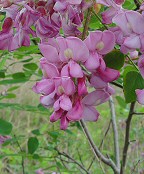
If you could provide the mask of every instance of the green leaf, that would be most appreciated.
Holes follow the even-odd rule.
[[[127,74],[128,72],[132,71],[136,71],[137,72],[136,68],[135,67],[130,65],[131,66],[126,66],[123,73],[123,79]]]
[[[54,131],[52,132],[47,133],[53,138],[56,139],[61,135],[59,132]]]
[[[38,154],[34,154],[33,157],[33,159],[37,160],[41,158],[40,157]]]
[[[115,50],[111,52],[104,56],[104,60],[107,66],[107,67],[118,70],[122,68],[124,64],[124,54],[122,54],[119,50]]]
[[[0,72],[0,78],[5,78],[5,73],[1,71]]]
[[[10,88],[6,91],[13,91],[19,88],[21,86],[14,86]]]
[[[12,98],[16,98],[16,94],[10,93],[9,93],[3,98],[11,99]]]
[[[4,80],[0,81],[0,85],[14,84],[20,83],[24,83],[28,81],[28,79],[6,79],[8,80]]]
[[[29,64],[24,64],[23,67],[30,70],[34,71],[37,70],[38,67],[37,64],[33,63],[27,63]]]
[[[0,63],[0,70],[2,70],[6,62],[7,58],[9,57],[5,55],[8,52],[6,51],[2,53],[1,57],[2,57],[2,59]],[[5,56],[4,55],[5,55]],[[3,56],[4,56],[4,57]]]
[[[25,78],[25,74],[22,72],[19,72],[12,74],[12,78],[15,79],[21,79]]]
[[[41,135],[39,129],[36,129],[31,132],[36,135]]]
[[[121,107],[125,109],[127,105],[125,102],[125,101],[122,97],[118,96],[116,96],[116,98],[118,102],[118,103]]]
[[[144,87],[144,80],[141,75],[141,74],[135,71],[132,71],[128,72],[124,78],[124,92],[126,103],[128,103],[136,101],[136,95],[135,90],[138,89],[143,89]]]
[[[28,151],[31,155],[32,154],[38,149],[39,143],[38,139],[35,137],[30,137],[28,141]]]
[[[2,119],[0,119],[0,134],[3,135],[9,135],[11,133],[12,129],[12,124]]]
[[[43,115],[47,115],[49,113],[50,115],[50,111],[49,110],[45,110],[41,111],[36,107],[38,106],[25,105],[21,105],[17,103],[0,103],[0,109],[2,109],[6,108],[7,109],[8,108],[14,110],[15,109],[16,110],[27,111],[34,112],[38,112],[39,114],[39,112]]]

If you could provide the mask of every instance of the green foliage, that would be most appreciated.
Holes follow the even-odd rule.
[[[144,87],[144,80],[141,75],[141,74],[135,71],[132,71],[128,72],[124,78],[124,93],[127,104],[128,103],[136,101],[136,95],[135,90],[138,89],[143,89]]]
[[[23,67],[29,70],[36,71],[38,68],[37,64],[33,63],[27,63],[29,64],[24,64]]]
[[[11,133],[12,129],[13,125],[12,127],[12,124],[2,119],[0,119],[0,134],[3,135],[9,135]]]
[[[35,137],[30,137],[28,141],[28,151],[31,155],[32,154],[38,149],[39,143],[38,139]]]
[[[122,54],[119,50],[115,50],[111,52],[106,55],[105,54],[104,60],[107,66],[107,67],[118,70],[122,68],[123,67],[125,58],[124,59],[124,54]]]
[[[15,79],[24,79],[26,77],[24,73],[22,72],[19,72],[12,74],[12,78]]]
[[[127,105],[125,102],[125,100],[120,96],[116,96],[116,98],[118,102],[118,103],[121,107],[125,109]]]

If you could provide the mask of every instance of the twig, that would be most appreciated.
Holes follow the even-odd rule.
[[[111,113],[111,117],[113,130],[114,138],[114,142],[115,156],[116,164],[119,169],[120,169],[120,157],[119,153],[120,155],[119,149],[119,145],[118,132],[116,120],[116,116],[114,104],[112,96],[110,96],[109,103]]]
[[[130,135],[130,128],[133,115],[134,112],[135,102],[132,102],[130,106],[130,109],[128,117],[126,121],[126,125],[125,140],[124,145],[122,158],[122,162],[121,167],[120,174],[124,174],[125,167],[126,165],[127,153],[129,145],[129,143],[130,139],[129,141]]]
[[[92,7],[88,9],[87,14],[84,25],[84,27],[82,35],[82,40],[84,40],[87,34],[89,22],[90,22],[91,16]]]
[[[106,137],[110,129],[110,128],[112,121],[111,119],[108,125],[108,127],[106,131],[102,140],[100,144],[99,148],[100,150],[103,144],[104,140]]]
[[[22,170],[23,174],[25,174],[25,170],[24,161],[24,156],[22,156],[22,160],[21,164],[22,166]],[[23,152],[23,150],[20,145],[17,139],[16,135],[13,136],[16,138],[17,147],[18,146],[21,152]]]
[[[82,165],[70,156],[67,154],[63,152],[61,152],[57,149],[55,150],[59,153],[58,154],[67,158],[74,162],[76,164],[88,174],[90,174],[84,167],[83,165]]]
[[[131,59],[128,55],[127,57],[131,63],[135,68],[138,72],[139,71],[138,67],[136,65]]]
[[[93,10],[93,13],[95,16],[104,27],[104,28],[108,30],[108,28],[104,23],[103,24],[101,19]]]
[[[144,115],[144,113],[143,113],[139,112],[141,113],[133,112],[133,115]]]
[[[84,121],[82,120],[80,120],[81,126],[83,130],[84,134],[85,132],[85,136],[86,136],[89,143],[93,151],[95,156],[99,158],[102,162],[111,167],[116,174],[119,174],[120,173],[119,170],[113,161],[109,158],[109,159],[104,156],[99,150],[98,147],[97,147],[92,139],[92,138]]]
[[[122,85],[115,82],[109,82],[112,84],[122,89],[123,89],[123,86]]]
[[[136,9],[137,11],[140,7],[140,2],[138,0],[134,0],[134,2],[137,8]]]
[[[135,164],[133,169],[132,170],[131,174],[133,174],[134,173],[136,168],[140,162],[140,160],[137,160],[139,161]]]
[[[81,156],[80,152],[79,151],[77,147],[77,153],[80,161],[83,166],[84,166]]]

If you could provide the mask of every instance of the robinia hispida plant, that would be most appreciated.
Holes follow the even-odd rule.
[[[6,50],[13,51],[23,46],[30,46],[31,42],[31,37],[40,39],[37,43],[43,57],[40,60],[40,65],[43,75],[42,79],[33,86],[33,91],[38,94],[41,94],[40,101],[43,106],[47,108],[53,108],[53,112],[49,121],[54,122],[60,119],[60,129],[65,130],[71,122],[80,121],[83,128],[95,154],[101,160],[112,168],[115,173],[123,174],[126,163],[126,159],[129,141],[129,129],[131,120],[134,113],[134,108],[136,100],[141,104],[144,104],[144,54],[144,4],[137,0],[135,1],[136,5],[136,9],[132,10],[127,10],[122,7],[124,0],[91,0],[87,1],[83,0],[0,0],[1,12],[7,13],[0,34],[0,50]],[[102,155],[97,148],[92,142],[84,121],[98,121],[99,113],[96,109],[97,106],[109,100],[113,102],[111,97],[115,92],[111,84],[121,88],[124,92],[126,102],[131,104],[129,115],[127,120],[126,133],[121,169],[120,164],[119,155],[117,154],[117,158],[116,163]],[[92,14],[101,22],[101,26],[97,30],[93,31],[89,26]],[[120,75],[124,77],[122,83],[119,79]],[[131,65],[131,67],[125,73],[125,69]],[[116,149],[119,148],[116,144]],[[117,149],[116,153],[119,153]]]

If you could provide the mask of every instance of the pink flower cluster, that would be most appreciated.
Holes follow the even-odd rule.
[[[4,50],[6,49],[10,51],[14,50],[22,46],[30,46],[30,34],[34,37],[39,37],[43,41],[56,36],[60,35],[60,29],[62,28],[65,36],[71,35],[76,36],[82,34],[77,28],[82,26],[83,16],[83,11],[92,4],[86,3],[85,0],[48,0],[50,1],[40,0],[37,1],[33,0],[5,0],[7,1],[0,0],[0,6],[3,7],[3,12],[6,12],[6,18],[3,25],[2,30],[0,33],[0,50]]]
[[[139,68],[141,74],[144,79],[144,16],[143,12],[144,8],[144,4],[141,5],[140,9],[142,13],[142,14],[136,11],[128,10],[123,9],[121,5],[124,2],[119,3],[109,0],[97,0],[97,2],[107,6],[110,7],[106,11],[102,13],[103,23],[107,24],[111,24],[112,22],[116,24],[116,27],[113,27],[108,30],[112,31],[115,35],[116,39],[116,43],[121,46],[120,47],[121,52],[125,54],[130,53],[130,57],[139,57],[138,61],[136,62]],[[144,89],[140,90],[141,89],[136,89],[137,99],[140,104],[144,104]],[[141,56],[138,55],[138,52],[140,52]]]
[[[53,107],[54,111],[50,117],[50,121],[54,122],[60,119],[60,128],[65,130],[70,122],[77,121],[83,118],[84,120],[91,121],[97,121],[99,114],[95,107],[100,104],[107,101],[114,92],[113,88],[110,87],[108,83],[116,80],[119,76],[119,72],[115,70],[108,68],[103,60],[103,56],[113,50],[115,45],[115,38],[114,34],[110,31],[96,31],[94,32],[90,32],[89,36],[83,41],[76,37],[58,37],[55,39],[51,39],[47,42],[42,42],[39,46],[40,50],[44,57],[40,61],[40,66],[42,70],[43,74],[43,79],[34,85],[33,89],[36,93],[41,94],[40,100],[41,104],[48,108]],[[91,91],[88,91],[88,87],[91,87]]]

